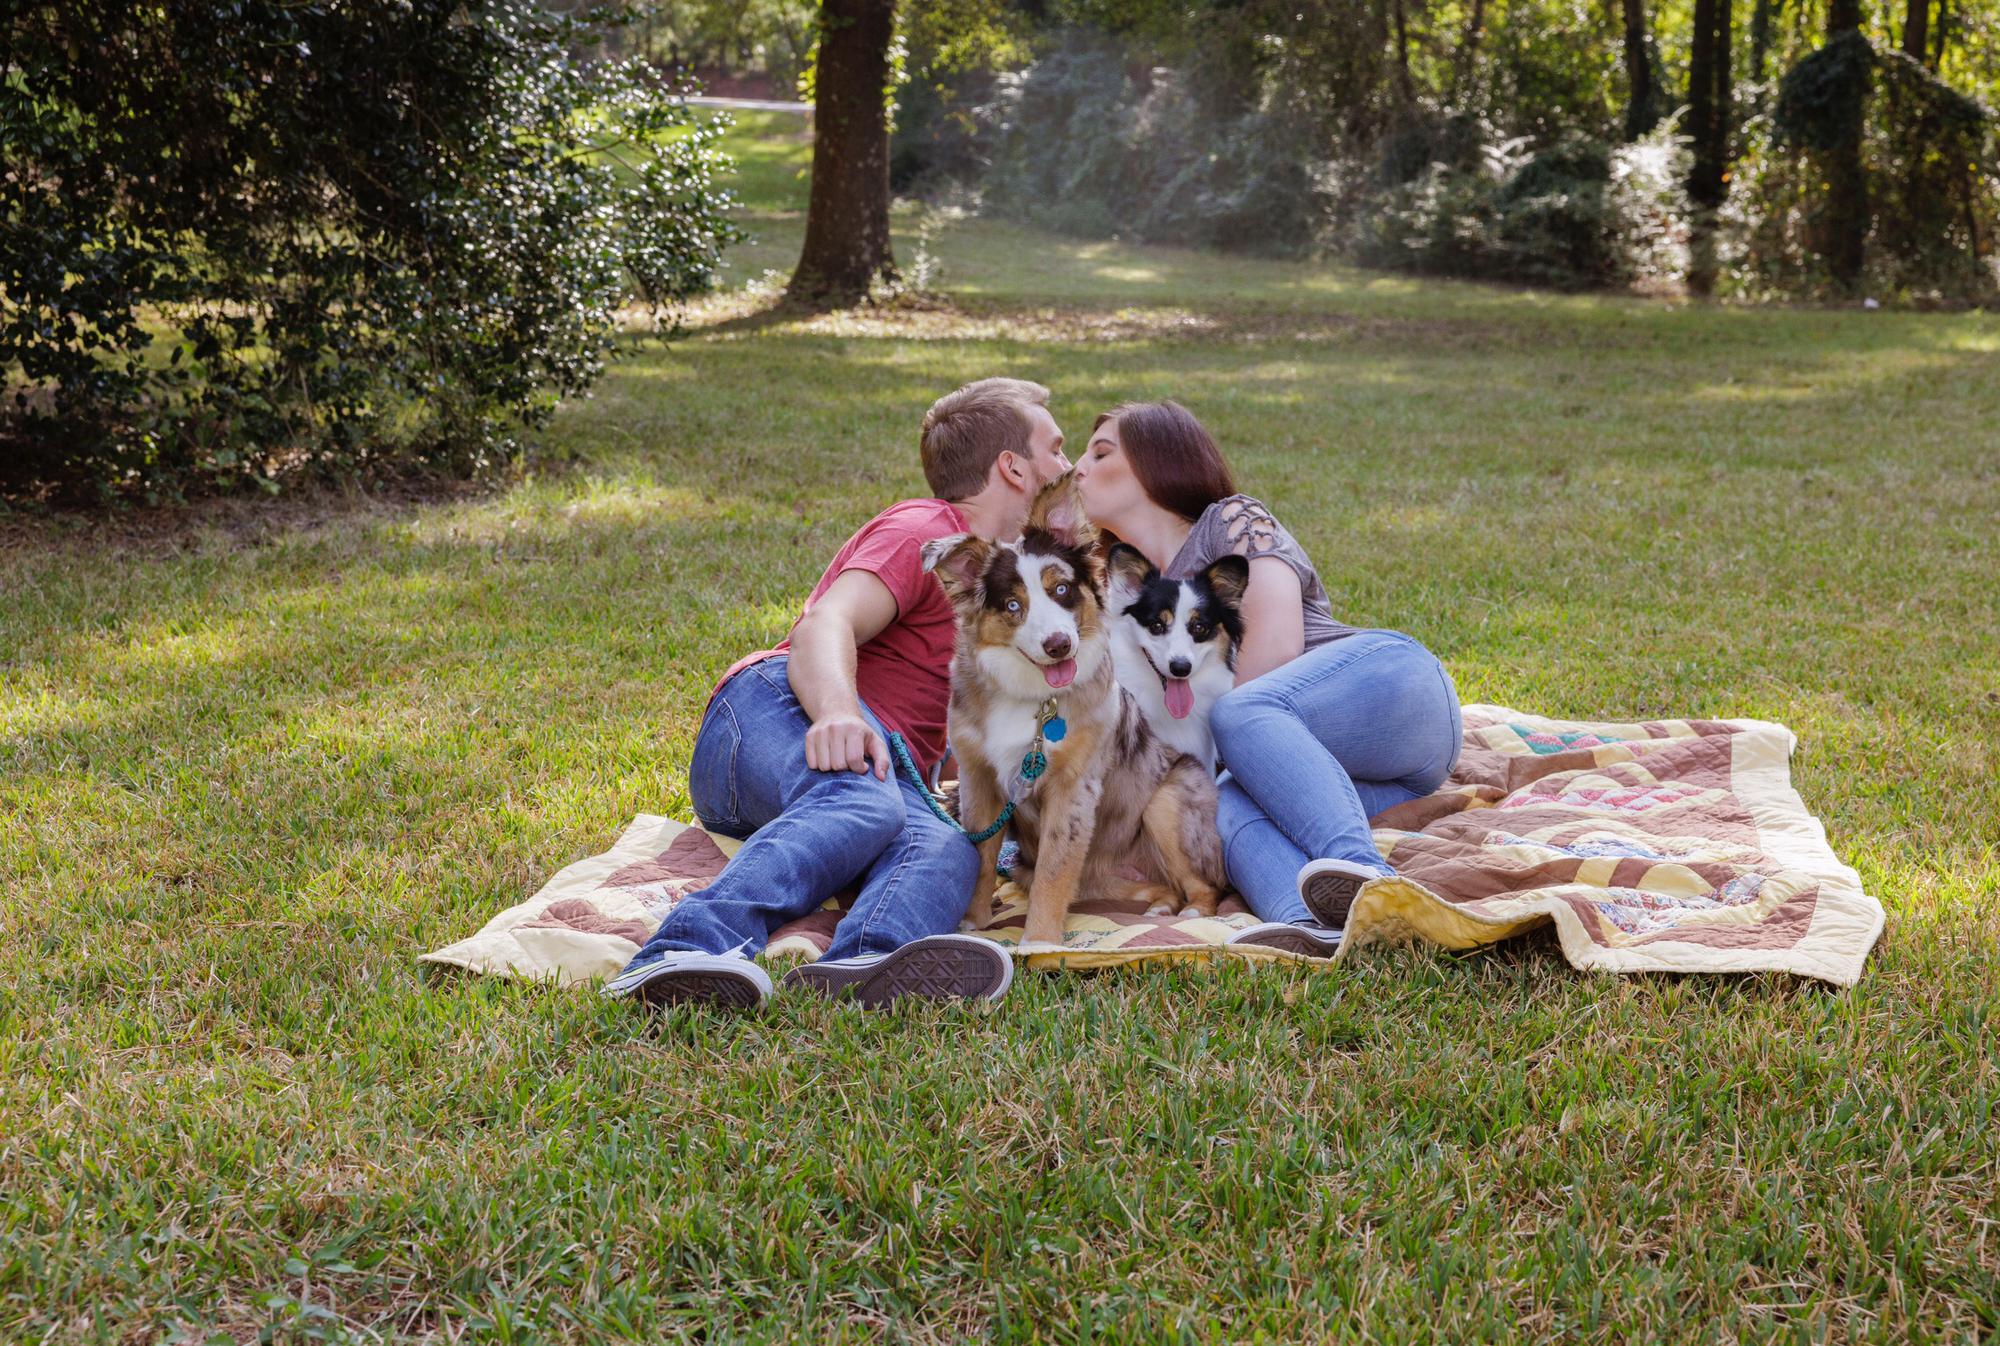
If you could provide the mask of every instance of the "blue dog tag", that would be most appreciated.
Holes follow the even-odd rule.
[[[1047,721],[1043,727],[1042,733],[1045,740],[1051,743],[1061,742],[1066,734],[1066,722],[1062,717],[1056,716]]]

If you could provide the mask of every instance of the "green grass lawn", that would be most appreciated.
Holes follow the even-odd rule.
[[[858,317],[772,317],[757,284],[705,305],[688,340],[642,346],[548,435],[575,463],[468,499],[196,511],[166,525],[13,523],[0,546],[0,1340],[656,1340],[1536,1338],[1973,1339],[2000,1331],[2000,918],[2000,318],[1715,308],[1435,284],[1328,268],[1063,240],[972,219],[931,234],[939,288],[926,300]],[[866,1015],[784,996],[755,1019],[684,1011],[658,1022],[589,994],[438,975],[414,962],[610,841],[635,812],[689,813],[683,774],[707,687],[734,656],[780,635],[833,547],[885,500],[920,491],[915,425],[935,394],[993,372],[1041,379],[1072,434],[1120,398],[1183,398],[1319,560],[1342,619],[1410,630],[1442,655],[1466,697],[1565,717],[1761,716],[1798,730],[1797,785],[1891,917],[1861,985],[1576,974],[1547,939],[1475,954],[1374,950],[1328,975],[1245,968],[1024,977],[1001,1006]],[[794,260],[808,149],[776,114],[742,119],[746,216],[762,240],[736,254],[733,285]],[[922,221],[897,216],[906,263]]]

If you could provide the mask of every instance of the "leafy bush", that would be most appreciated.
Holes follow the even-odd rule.
[[[1469,138],[1464,124],[1453,121],[1438,142],[1454,155],[1409,176],[1410,136],[1390,138],[1359,189],[1345,193],[1338,237],[1344,251],[1364,264],[1439,274],[1509,280],[1565,288],[1599,287],[1670,278],[1684,271],[1686,258],[1685,154],[1668,127],[1622,147],[1576,133],[1536,149],[1527,139]]]
[[[8,170],[0,179],[0,491],[153,496],[391,467],[473,471],[515,452],[514,435],[599,376],[612,341],[614,308],[628,295],[667,306],[710,285],[722,246],[736,236],[715,178],[717,123],[701,123],[635,64],[580,67],[567,53],[579,30],[526,0],[240,0],[146,7],[80,0],[15,9],[4,25],[0,133]]]
[[[1868,243],[1860,287],[1878,297],[1984,302],[2000,298],[1995,252],[2000,227],[2000,121],[1982,104],[1954,90],[1902,52],[1877,50],[1859,33],[1848,33],[1809,56],[1785,76],[1773,112],[1748,123],[1734,192],[1724,214],[1726,260],[1734,290],[1752,297],[1842,293],[1824,261],[1834,227],[1862,229]],[[1829,214],[1818,156],[1857,138],[1866,186],[1864,212],[1855,223],[1835,222]]]
[[[1993,299],[2000,291],[1995,266],[1996,241],[2000,241],[2000,119],[1981,103],[1952,89],[1901,51],[1879,55],[1876,116],[1871,119],[1863,150],[1875,181],[1872,241],[1884,287],[1895,293],[1920,293],[1940,297]]]
[[[1254,106],[1232,113],[1192,91],[1190,80],[1165,68],[1132,74],[1114,44],[1069,40],[1026,72],[1009,99],[984,202],[989,210],[1073,234],[1293,254],[1327,247],[1373,266],[1578,288],[1673,277],[1686,268],[1685,156],[1667,129],[1624,147],[1573,132],[1538,146],[1528,137],[1502,139],[1488,122],[1466,113],[1418,110],[1373,139],[1364,151],[1317,132],[1304,102],[1274,85]]]
[[[1081,37],[1068,41],[1029,69],[1008,91],[993,168],[986,181],[985,203],[990,210],[1067,233],[1288,254],[1311,249],[1324,208],[1310,129],[1278,100],[1233,114],[1205,104],[1175,72],[1157,68],[1135,78],[1115,46]]]
[[[904,81],[896,88],[890,166],[893,190],[929,194],[977,180],[991,160],[996,127],[993,114],[1000,75],[1028,62],[1027,16],[1008,0],[931,0],[898,8],[898,40],[904,54]]]
[[[978,71],[947,79],[923,70],[898,91],[890,154],[891,188],[896,192],[932,196],[954,185],[977,183],[991,161],[997,129],[992,114],[998,82],[994,75]]]

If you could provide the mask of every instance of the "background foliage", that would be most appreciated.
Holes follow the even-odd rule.
[[[195,510],[168,540],[135,525],[0,524],[0,1299],[0,1342],[1097,1342],[1979,1342],[2000,1329],[2000,851],[2000,567],[1993,566],[2000,314],[1679,304],[1446,283],[1350,268],[1057,237],[1001,219],[968,218],[934,239],[943,278],[934,303],[805,316],[739,290],[692,305],[688,339],[620,361],[547,432],[581,467],[446,501],[317,500]],[[1002,1005],[864,1014],[790,995],[756,1018],[683,1011],[660,1022],[588,992],[428,974],[413,955],[462,937],[644,812],[687,817],[686,772],[708,688],[734,658],[782,637],[833,548],[888,500],[923,489],[915,427],[937,392],[998,370],[1045,382],[1073,444],[1098,411],[1134,395],[1183,397],[1312,554],[1344,620],[1407,630],[1441,655],[1464,697],[1573,717],[1762,716],[1796,730],[1795,784],[1891,922],[1859,985],[1845,992],[1791,978],[1579,975],[1548,937],[1473,953],[1366,949],[1333,974],[1153,966],[1079,977],[1023,971]],[[731,261],[779,267],[797,258],[810,150],[797,115],[745,113],[729,136],[758,236]],[[898,249],[914,247],[920,211],[901,211]]]
[[[811,0],[632,0],[614,16],[584,12],[589,0],[204,2],[150,8],[94,0],[8,9],[0,92],[0,499],[145,497],[415,469],[469,472],[509,459],[518,434],[600,377],[620,304],[671,305],[710,286],[733,226],[710,123],[673,98],[682,76],[779,96],[813,87],[817,7]],[[1615,0],[943,0],[900,4],[883,96],[894,121],[887,176],[897,191],[1076,236],[1355,261],[1374,267],[1572,289],[1638,286],[1739,296],[1971,306],[2000,299],[2000,140],[1991,106],[2000,87],[2000,0]]]
[[[1995,0],[1907,0],[1862,11],[1859,26],[1843,28],[1824,0],[1755,0],[1733,6],[1701,45],[1692,0],[1083,0],[956,0],[902,7],[905,83],[897,92],[895,183],[900,191],[977,194],[990,212],[1075,234],[1293,255],[1328,252],[1376,266],[1573,288],[1695,282],[1728,294],[1982,303],[1994,300],[2000,188],[1991,105],[2000,86]],[[1829,200],[1829,161],[1808,142],[1843,125],[1861,142],[1856,192]],[[1694,96],[1696,57],[1719,70],[1713,109]],[[659,12],[692,13],[721,0],[662,0]],[[1843,237],[1859,261],[1843,266]]]
[[[603,370],[615,307],[629,297],[659,308],[707,288],[731,226],[713,122],[697,121],[651,69],[637,62],[573,60],[578,25],[520,0],[347,4],[253,1],[144,7],[100,2],[13,10],[0,75],[0,128],[8,170],[0,179],[0,491],[155,496],[363,469],[472,469],[512,453],[514,429],[542,423],[562,396],[584,391]]]

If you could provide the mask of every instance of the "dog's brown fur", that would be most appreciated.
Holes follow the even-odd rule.
[[[1070,476],[1039,493],[1020,544],[996,544],[972,537],[939,539],[925,555],[960,615],[953,671],[949,735],[960,770],[959,817],[973,831],[1000,814],[1012,784],[1018,797],[1012,826],[1021,857],[1012,878],[1029,893],[1024,947],[1060,945],[1066,916],[1078,892],[1147,900],[1150,909],[1212,915],[1227,884],[1216,823],[1216,784],[1199,762],[1156,738],[1137,705],[1115,680],[1103,605],[1105,578],[1095,530],[1086,520]],[[1043,745],[1049,767],[1042,778],[1021,792],[1017,743],[1048,691],[1036,660],[1015,641],[1032,607],[1023,565],[1030,575],[1040,566],[1041,601],[1061,604],[1075,621],[1077,673],[1073,683],[1055,693],[1068,730],[1062,741]],[[989,922],[1001,834],[980,845],[980,870],[967,917],[976,928]]]

